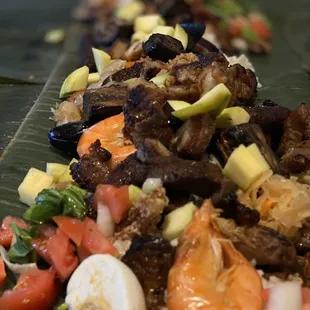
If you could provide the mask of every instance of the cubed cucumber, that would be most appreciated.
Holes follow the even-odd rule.
[[[206,113],[213,111],[212,112],[216,115],[220,114],[224,108],[225,109],[231,98],[231,93],[227,87],[222,83],[216,86],[211,90],[205,94],[196,102],[190,106],[176,111],[171,113],[176,117],[184,121],[193,116]]]
[[[152,14],[150,15],[146,15],[140,16],[136,18],[134,24],[134,28],[135,32],[140,31],[149,34],[153,31],[156,26],[163,25],[161,26],[165,25],[165,21],[164,20],[160,15],[156,14]]]
[[[39,170],[35,168],[30,168],[27,174],[21,184],[19,185],[18,190],[20,201],[28,205],[29,206],[33,205],[35,203],[35,199],[40,192],[44,189],[50,188],[54,181],[54,178],[43,171]]]
[[[185,227],[189,224],[193,217],[193,215],[194,211],[198,208],[191,202],[173,211],[167,215],[165,216],[163,226],[162,236],[170,241],[178,237],[183,231]]]
[[[134,21],[135,18],[144,12],[145,8],[145,4],[143,2],[139,1],[132,1],[128,3],[119,8],[116,12],[115,15],[121,19],[126,21],[130,22]]]
[[[59,178],[65,171],[67,167],[67,166],[62,164],[56,163],[47,163],[46,166],[46,173],[54,178],[54,182],[57,182]]]
[[[88,77],[88,85],[90,85],[90,84],[98,82],[100,78],[100,74],[97,72],[93,73],[90,73]]]
[[[228,160],[223,170],[223,175],[229,178],[243,190],[246,191],[250,186],[261,174],[269,169],[269,166],[266,161],[259,156],[257,156],[257,151],[260,153],[258,149],[256,150],[254,146],[249,149],[243,145],[241,145],[235,149],[228,159]]]
[[[184,50],[186,50],[188,43],[188,35],[184,29],[178,24],[177,24],[174,32],[173,37],[181,42],[183,46]]]
[[[101,75],[106,67],[111,63],[111,56],[107,53],[102,50],[94,48],[92,48],[92,50],[96,66],[98,73]]]
[[[175,31],[173,27],[169,26],[165,26],[160,25],[156,26],[152,32],[152,34],[161,34],[171,36],[173,36],[174,32]]]
[[[216,121],[216,127],[219,128],[228,128],[237,125],[245,123],[248,123],[250,119],[250,115],[249,114],[246,110],[241,107],[234,107],[226,108],[217,116]]]
[[[170,106],[171,106],[174,111],[176,111],[187,108],[191,106],[191,104],[187,102],[178,100],[169,100],[167,101]]]
[[[74,158],[73,158],[69,164],[66,168],[62,175],[61,175],[58,180],[59,184],[61,182],[73,182],[72,176],[71,175],[70,166],[73,162],[74,163],[78,162],[78,160]]]
[[[169,73],[163,73],[165,74],[160,74],[151,79],[150,82],[152,82],[158,86],[159,87],[165,87],[165,82],[169,75]]]
[[[84,66],[80,68],[71,73],[65,80],[62,85],[59,96],[61,98],[67,97],[68,96],[74,92],[81,90],[86,89],[86,88],[88,84],[89,68],[86,66]]]
[[[253,143],[247,147],[247,149],[255,159],[256,163],[258,163],[262,168],[265,171],[269,169],[270,169],[270,167],[265,158],[262,154],[259,149],[255,143]]]
[[[133,185],[129,185],[129,198],[131,202],[134,202],[138,196],[142,193],[142,189],[141,189],[137,186]]]

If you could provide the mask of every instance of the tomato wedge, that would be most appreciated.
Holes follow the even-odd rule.
[[[57,233],[50,238],[47,243],[47,254],[51,264],[61,281],[65,281],[72,273],[78,265],[78,259],[75,253],[75,247],[71,244],[69,239],[66,234],[59,229],[57,229]]]
[[[93,202],[93,207],[96,211],[98,208],[98,203],[101,202],[109,208],[111,215],[115,223],[119,224],[127,215],[130,207],[129,190],[129,186],[123,186],[119,188],[111,185],[98,185],[95,194]]]
[[[5,266],[4,262],[2,258],[0,258],[0,289],[2,288],[5,282],[6,276]]]
[[[0,299],[0,309],[11,310],[32,310],[36,309],[45,310],[51,310],[56,300],[59,292],[57,282],[55,278],[55,272],[50,270],[36,270],[24,273],[19,277],[17,284],[12,290],[6,290]]]
[[[102,234],[97,225],[95,221],[87,217],[86,217],[84,221],[84,229],[81,246],[79,252],[83,253],[83,257],[88,256],[95,254],[106,254],[117,255],[117,250],[109,240]]]
[[[13,232],[10,226],[14,221],[19,228],[24,229],[28,228],[28,225],[22,220],[21,219],[10,216],[7,216],[3,219],[0,232],[0,245],[4,246],[5,247],[10,247],[13,237]]]
[[[60,230],[64,232],[77,246],[80,246],[82,239],[83,232],[84,228],[84,223],[81,221],[77,219],[71,217],[65,216],[57,216],[53,217],[53,219],[58,226]]]

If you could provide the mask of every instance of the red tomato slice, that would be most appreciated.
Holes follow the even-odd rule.
[[[36,270],[24,273],[20,276],[16,285],[13,290],[6,290],[0,299],[0,309],[11,310],[32,310],[36,309],[45,310],[51,310],[56,300],[59,292],[57,283],[55,277],[55,272],[48,270]]]
[[[56,227],[52,225],[48,224],[43,224],[38,228],[37,233],[38,236],[32,240],[32,245],[35,250],[41,258],[51,265],[52,263],[49,254],[47,250],[47,244],[49,239],[56,234]]]
[[[14,221],[20,229],[25,229],[29,227],[23,220],[11,216],[7,216],[3,219],[0,232],[0,245],[4,246],[5,247],[10,247],[13,237],[13,232],[10,227],[10,226]]]
[[[117,254],[117,250],[107,238],[102,234],[97,225],[93,220],[87,217],[86,217],[84,221],[85,226],[84,227],[84,231],[81,246],[81,251],[83,254],[83,256],[87,255],[88,256],[95,254],[108,254],[115,255]]]
[[[5,282],[6,276],[5,266],[4,262],[2,258],[0,258],[0,289],[2,288]]]
[[[84,223],[81,221],[77,219],[71,217],[65,216],[57,216],[53,217],[53,219],[58,226],[60,230],[61,230],[78,246],[80,246],[82,240],[82,236],[84,228]]]
[[[232,37],[240,37],[242,32],[242,29],[246,26],[248,22],[247,19],[241,16],[238,16],[234,18],[229,20],[228,23],[228,34]]]
[[[94,207],[97,211],[98,207],[98,203],[100,202],[106,205],[109,209],[112,217],[115,223],[119,224],[127,215],[130,207],[129,190],[129,186],[124,186],[117,188],[111,185],[99,185],[97,187],[94,199]]]
[[[57,275],[61,281],[65,281],[72,273],[78,265],[78,259],[75,253],[75,247],[71,244],[69,239],[66,234],[65,234],[59,229],[57,229],[57,233],[48,240],[47,245],[47,254],[50,260],[52,266],[56,271]]]
[[[272,35],[271,31],[267,25],[261,20],[257,19],[255,19],[250,21],[250,24],[253,31],[254,32],[262,39],[264,40],[268,40],[271,39]]]

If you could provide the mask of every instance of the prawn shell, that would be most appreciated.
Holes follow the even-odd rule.
[[[78,142],[83,133],[88,127],[87,123],[83,121],[79,121],[77,122],[72,122],[58,126],[50,130],[48,134],[48,140],[50,144],[54,147],[71,155],[76,156],[77,154],[76,150]]]

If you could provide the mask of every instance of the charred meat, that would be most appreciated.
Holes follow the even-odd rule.
[[[165,305],[165,291],[167,287],[167,280],[169,271],[172,266],[174,261],[175,249],[171,246],[169,241],[157,237],[149,236],[136,236],[133,240],[131,246],[125,255],[121,260],[135,273],[143,288],[146,299],[147,309],[158,310],[162,309]]]
[[[236,147],[242,144],[248,146],[255,143],[266,160],[274,172],[279,172],[278,163],[271,149],[267,143],[264,135],[259,125],[248,123],[238,125],[231,128],[225,129],[220,132],[217,142],[217,146],[224,160],[227,160]]]
[[[122,108],[126,99],[127,91],[127,86],[121,85],[112,85],[108,87],[103,87],[95,89],[90,89],[85,92],[83,98],[83,105],[84,119],[87,120],[90,124],[94,124],[111,116],[118,114],[122,112]]]
[[[288,150],[281,158],[281,163],[285,168],[285,169],[291,173],[300,173],[306,171],[310,169],[310,140],[306,140],[298,144],[294,147]]]
[[[73,163],[70,167],[71,173],[73,180],[83,188],[95,191],[97,185],[105,183],[110,172],[106,164],[106,162],[110,159],[112,155],[106,149],[102,148],[99,140],[97,140],[89,147],[89,154],[83,155],[77,163]]]
[[[310,252],[310,220],[309,218],[305,220],[302,226],[296,234],[294,238],[294,242],[297,249],[300,253],[305,253]]]
[[[290,113],[284,124],[284,130],[280,144],[278,150],[278,154],[282,155],[288,151],[289,149],[294,147],[298,144],[304,140],[308,140],[310,137],[310,106],[306,105],[307,104],[302,104],[299,108],[294,111],[290,112]]]
[[[140,85],[130,90],[124,108],[125,127],[124,130],[125,135],[130,138],[137,147],[147,138],[157,139],[165,145],[168,146],[173,138],[173,132],[169,125],[169,118],[165,113],[163,108],[166,103],[166,92],[149,83],[149,86],[144,85]]]
[[[152,34],[150,38],[144,43],[143,44],[143,50],[145,54],[155,60],[160,60],[166,62],[171,59],[175,58],[175,57],[183,52],[183,47],[182,43],[178,40],[170,36],[161,34]]]
[[[217,217],[216,222],[222,234],[231,240],[237,249],[250,261],[254,259],[258,266],[273,266],[292,267],[296,262],[296,250],[292,242],[282,235],[270,228],[258,225],[252,227],[240,226],[236,226],[232,220],[227,220]]]
[[[200,159],[203,154],[207,148],[210,142],[215,131],[215,117],[210,114],[204,114],[192,117],[186,121],[182,127],[177,131],[176,136],[176,146],[177,152],[180,157]]]

